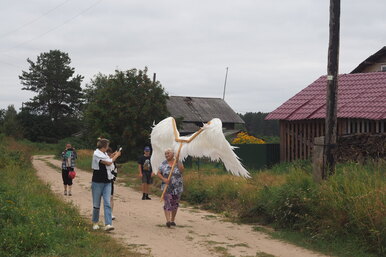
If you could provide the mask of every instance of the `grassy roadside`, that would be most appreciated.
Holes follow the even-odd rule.
[[[291,242],[303,247],[336,256],[347,257],[369,257],[384,256],[386,249],[386,164],[383,160],[362,165],[352,163],[338,165],[337,174],[320,185],[313,182],[311,174],[311,166],[309,162],[300,162],[278,165],[268,170],[253,173],[252,179],[246,180],[228,175],[221,170],[208,166],[198,171],[194,169],[187,169],[184,175],[185,191],[183,195],[183,200],[209,210],[220,213],[234,221],[255,224],[267,224],[275,229],[267,232],[273,237]],[[122,181],[136,189],[140,189],[140,181],[137,177],[137,164],[133,162],[123,163],[119,171],[119,176]],[[78,167],[89,169],[92,151],[80,155]],[[155,178],[155,183],[152,188],[154,194],[159,194],[159,180]]]
[[[0,256],[102,256],[144,256],[130,251],[126,248],[104,233],[91,231],[89,222],[80,216],[79,211],[71,205],[57,198],[51,191],[49,187],[38,180],[30,163],[30,155],[34,150],[31,145],[21,144],[7,139],[0,135],[0,173],[3,177],[0,181]]]

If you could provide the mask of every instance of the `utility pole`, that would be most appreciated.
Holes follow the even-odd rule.
[[[225,100],[225,95],[226,87],[227,79],[228,71],[228,67],[226,67],[226,72],[224,85],[223,96],[223,100]]]
[[[156,79],[156,73],[153,73],[153,85],[155,85]]]
[[[337,138],[337,103],[338,81],[339,48],[340,28],[340,0],[330,0],[330,10],[329,33],[328,63],[327,70],[327,100],[326,104],[327,110],[326,116],[325,131],[324,149],[323,156],[322,179],[327,179],[328,176],[335,174],[335,153]]]

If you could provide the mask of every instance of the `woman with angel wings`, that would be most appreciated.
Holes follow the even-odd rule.
[[[164,190],[167,184],[167,188],[164,196],[164,211],[166,219],[166,226],[170,228],[172,226],[176,226],[175,219],[179,205],[180,198],[183,191],[183,179],[182,175],[184,168],[182,162],[177,162],[177,165],[173,165],[175,159],[173,150],[169,148],[165,150],[165,158],[167,159],[162,162],[156,175],[162,180],[161,190]],[[169,178],[170,173],[173,175]],[[172,173],[172,167],[174,168]]]
[[[203,125],[197,132],[189,136],[180,136],[176,126],[176,123],[173,117],[168,117],[153,127],[151,134],[151,141],[153,152],[151,159],[152,167],[161,167],[155,170],[155,174],[165,168],[166,163],[171,170],[168,174],[168,179],[162,174],[158,176],[166,183],[163,188],[164,191],[160,200],[168,201],[165,197],[167,194],[168,187],[175,172],[175,167],[177,163],[177,171],[179,165],[187,156],[198,157],[208,157],[213,161],[217,161],[221,160],[224,164],[225,168],[234,175],[249,178],[249,173],[241,164],[237,155],[233,152],[233,148],[226,139],[222,131],[222,124],[221,120],[216,118]],[[169,150],[176,154],[173,162],[169,161],[167,155]],[[167,222],[171,222],[172,219],[167,217]],[[167,163],[164,160],[164,153],[167,159]],[[164,150],[169,149],[168,152]]]

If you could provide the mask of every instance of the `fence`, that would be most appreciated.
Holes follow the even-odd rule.
[[[262,169],[268,167],[270,167],[275,164],[280,162],[280,144],[241,144],[239,145],[232,145],[236,147],[235,152],[238,156],[243,164],[247,169]]]
[[[256,170],[265,168],[273,165],[280,162],[280,144],[236,144],[232,146],[238,147],[234,149],[235,152],[246,169],[251,170]],[[207,159],[203,158],[197,159],[187,158],[184,163],[185,167],[195,168],[199,170],[211,161]],[[221,167],[223,164],[217,164],[217,167]]]

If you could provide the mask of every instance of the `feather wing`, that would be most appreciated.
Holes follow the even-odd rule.
[[[221,160],[224,164],[226,169],[234,175],[248,178],[250,177],[249,173],[242,165],[239,160],[238,156],[233,151],[234,147],[231,146],[226,139],[222,131],[222,123],[220,119],[215,118],[211,120],[209,124],[205,124],[201,133],[193,140],[188,144],[184,144],[181,150],[180,157],[179,159],[181,160],[185,159],[188,155],[195,157],[209,157],[212,161],[216,161]],[[181,137],[181,139],[188,139],[188,137]]]
[[[164,153],[165,149],[170,148],[174,149],[173,145],[175,144],[174,127],[173,122],[174,124],[174,117],[168,117],[157,124],[153,128],[150,136],[152,148],[151,164],[153,168],[153,171],[156,175],[160,165],[165,158]],[[179,138],[179,133],[177,130],[177,135]]]

